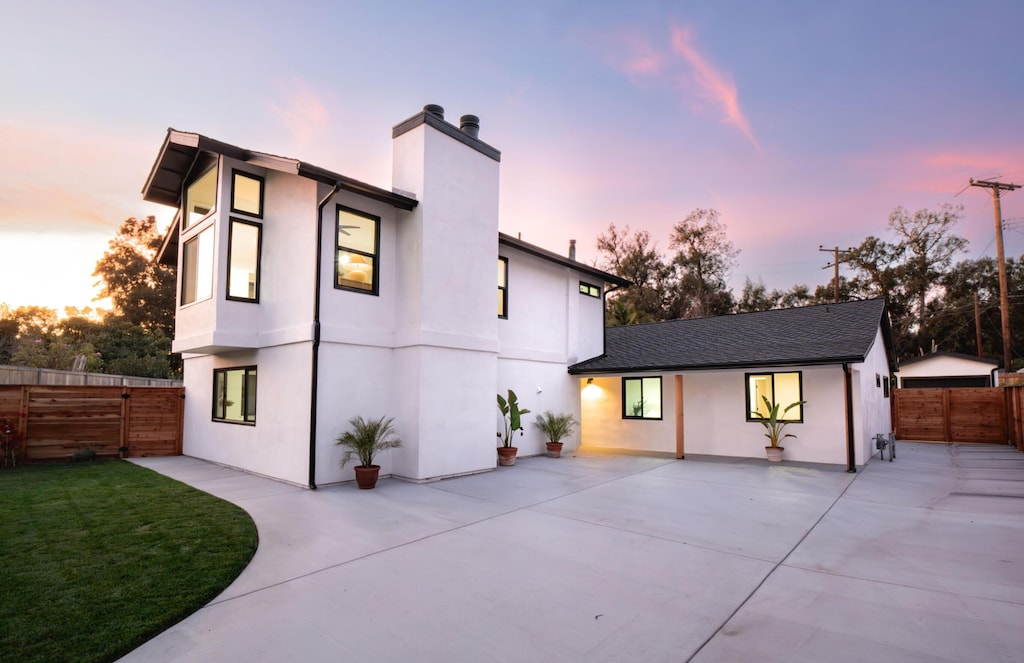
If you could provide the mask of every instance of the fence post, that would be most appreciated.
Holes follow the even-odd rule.
[[[121,457],[124,458],[128,456],[128,436],[130,412],[130,387],[122,387],[121,398],[121,419],[120,442],[120,449]]]
[[[28,423],[28,412],[30,400],[29,386],[23,385],[21,388],[21,394],[18,411],[18,416],[19,420],[18,425],[22,435],[20,445],[20,458],[24,461],[27,457]]]

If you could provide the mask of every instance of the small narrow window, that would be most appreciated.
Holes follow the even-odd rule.
[[[661,377],[647,377],[643,378],[623,378],[623,410],[622,415],[624,419],[649,419],[658,420],[662,419],[662,400]]]
[[[235,219],[231,219],[229,239],[229,263],[227,279],[227,299],[258,303],[261,242],[261,234],[262,226],[258,223]]]
[[[232,200],[231,211],[261,218],[263,217],[263,203],[264,179],[258,176],[235,170],[232,176]]]
[[[183,245],[181,287],[181,293],[180,297],[181,305],[185,305],[210,298],[212,294],[214,251],[213,228],[207,228],[195,236],[185,241]]]
[[[336,240],[337,247],[335,265],[336,277],[335,288],[358,291],[376,295],[379,287],[377,276],[380,218],[338,205],[337,209]]]
[[[601,294],[601,290],[600,287],[587,283],[580,281],[579,286],[580,293],[592,297],[596,298],[600,298]]]
[[[187,187],[185,198],[184,228],[187,229],[207,216],[216,209],[218,167],[215,164]]]
[[[498,318],[508,319],[508,259],[504,257],[498,257],[498,270],[497,274],[498,280],[498,298],[497,302],[498,306]]]
[[[803,406],[799,404],[786,411],[787,406],[802,401],[802,374],[798,372],[779,373],[746,374],[746,389],[747,421],[754,421],[770,416],[770,409],[765,403],[765,399],[771,405],[779,404],[779,419],[798,423],[803,421]]]
[[[257,368],[253,366],[237,368],[219,369],[214,369],[213,402],[213,420],[234,423],[255,424],[256,418],[256,398]]]

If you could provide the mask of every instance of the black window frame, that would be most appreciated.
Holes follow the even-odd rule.
[[[664,401],[663,397],[664,387],[664,381],[661,376],[652,376],[633,376],[629,377],[623,376],[621,384],[622,420],[635,420],[658,421],[663,420],[664,410]],[[643,380],[650,380],[655,378],[658,382],[659,416],[655,417],[642,415],[638,416],[627,413],[627,405],[626,401],[627,385],[627,381],[636,381],[640,382],[641,401],[647,400],[644,396]]]
[[[227,300],[249,303],[259,303],[259,299],[261,276],[262,244],[262,223],[233,217],[229,217],[229,235],[228,242],[226,286],[225,296]],[[235,223],[257,227],[257,247],[255,281],[255,293],[253,298],[235,296],[231,295],[231,281],[234,233]]]
[[[262,219],[264,214],[265,178],[243,170],[236,169],[232,169],[231,190],[231,198],[230,213],[235,214],[242,214],[248,216]],[[259,208],[258,213],[253,213],[249,211],[240,209],[235,207],[236,177],[244,177],[258,181],[260,186],[259,193]]]
[[[505,285],[498,284],[498,290],[501,295],[501,309],[498,313],[498,318],[503,319],[509,319],[509,313],[508,291],[509,287],[509,261],[507,257],[498,255],[498,260],[503,266],[504,281]]]
[[[183,205],[182,209],[181,228],[182,232],[190,229],[200,224],[217,211],[219,200],[219,170],[220,164],[219,159],[214,159],[206,167],[202,168],[199,175],[191,179],[188,184],[183,187],[182,193]],[[201,217],[193,221],[191,220],[190,201],[191,197],[189,191],[198,181],[206,177],[212,171],[214,171],[214,189],[213,206],[206,211]]]
[[[380,278],[380,247],[381,217],[337,203],[335,211],[334,273],[334,285],[335,289],[375,296],[379,296]],[[370,253],[356,249],[341,246],[341,222],[340,215],[342,211],[373,221],[375,226],[374,239],[374,252]],[[370,289],[360,288],[339,283],[339,253],[342,250],[373,259],[372,285]]]
[[[197,293],[198,258],[199,258],[198,244],[205,233],[210,233],[209,240],[214,242],[214,266],[216,262],[216,238],[212,224],[196,232],[182,241],[181,272],[179,298],[179,307],[189,306],[198,302],[206,301],[213,298],[214,292],[212,284],[210,286],[210,295],[200,298]],[[189,280],[189,266],[186,262],[188,254],[188,248],[191,243],[196,243],[197,247],[195,254],[196,261],[195,265],[196,269],[191,280]],[[186,301],[186,296],[190,283],[196,292],[192,299]]]
[[[258,392],[258,374],[256,365],[217,368],[213,370],[212,399],[212,421],[222,423],[252,426],[256,425],[257,398]],[[243,372],[242,383],[242,420],[230,419],[223,416],[227,406],[223,404],[225,399],[221,400],[222,405],[220,409],[222,416],[218,417],[218,376],[233,372]],[[253,377],[252,412],[249,412],[250,393],[250,373]],[[222,384],[227,385],[226,377]]]
[[[800,417],[797,419],[783,419],[788,423],[804,423],[804,406],[805,406],[803,394],[803,371],[770,371],[766,372],[755,372],[745,373],[744,382],[744,389],[746,406],[746,421],[751,422],[759,422],[763,419],[752,416],[753,410],[750,400],[750,377],[772,376],[772,389],[773,399],[776,392],[775,387],[775,375],[781,375],[796,374],[798,378],[799,396],[797,400],[803,402],[799,407]],[[783,403],[780,411],[786,407],[790,403]]]
[[[600,299],[601,295],[601,287],[583,281],[579,281],[579,290],[581,294],[591,297]]]

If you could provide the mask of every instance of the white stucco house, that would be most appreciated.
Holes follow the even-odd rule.
[[[901,361],[896,375],[900,388],[976,387],[989,387],[996,386],[996,375],[1000,361],[951,352],[935,352],[929,354]]]
[[[178,291],[174,351],[183,353],[186,394],[183,453],[309,487],[352,479],[353,468],[339,468],[341,452],[333,443],[351,417],[394,416],[404,447],[380,455],[381,473],[421,481],[495,468],[499,417],[495,395],[514,388],[525,408],[580,414],[579,380],[568,375],[567,366],[602,354],[604,293],[628,282],[576,261],[498,232],[499,151],[479,139],[479,118],[466,114],[457,126],[445,121],[442,107],[431,105],[393,128],[393,174],[390,188],[379,188],[301,161],[245,149],[193,133],[169,130],[143,189],[143,198],[179,209],[158,258],[178,268]],[[516,441],[522,455],[543,453],[543,438],[530,426]]]
[[[874,452],[874,435],[891,432],[889,378],[896,365],[889,320],[883,299],[608,328],[604,355],[577,363],[568,370],[584,382],[581,392],[582,438],[586,446],[673,454],[680,459],[689,454],[764,458],[764,429],[751,412],[764,410],[761,395],[784,406],[801,400],[806,403],[789,411],[787,418],[794,422],[786,429],[798,437],[784,441],[786,460],[847,465],[849,472],[866,463]]]

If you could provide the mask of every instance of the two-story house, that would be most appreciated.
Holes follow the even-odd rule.
[[[494,469],[499,421],[495,394],[512,387],[531,411],[569,412],[580,418],[580,380],[567,374],[567,366],[602,354],[604,296],[608,287],[626,285],[621,278],[527,243],[498,232],[500,151],[479,139],[479,118],[465,114],[457,127],[445,120],[442,107],[430,105],[393,128],[393,186],[380,188],[304,162],[233,146],[198,134],[169,130],[143,189],[143,198],[179,209],[158,258],[178,268],[178,286],[174,351],[183,353],[185,390],[184,453],[308,487],[352,479],[353,469],[339,467],[341,452],[333,443],[352,416],[394,416],[404,446],[379,457],[383,473],[418,481]],[[516,441],[522,455],[541,453],[544,439],[530,428]]]

